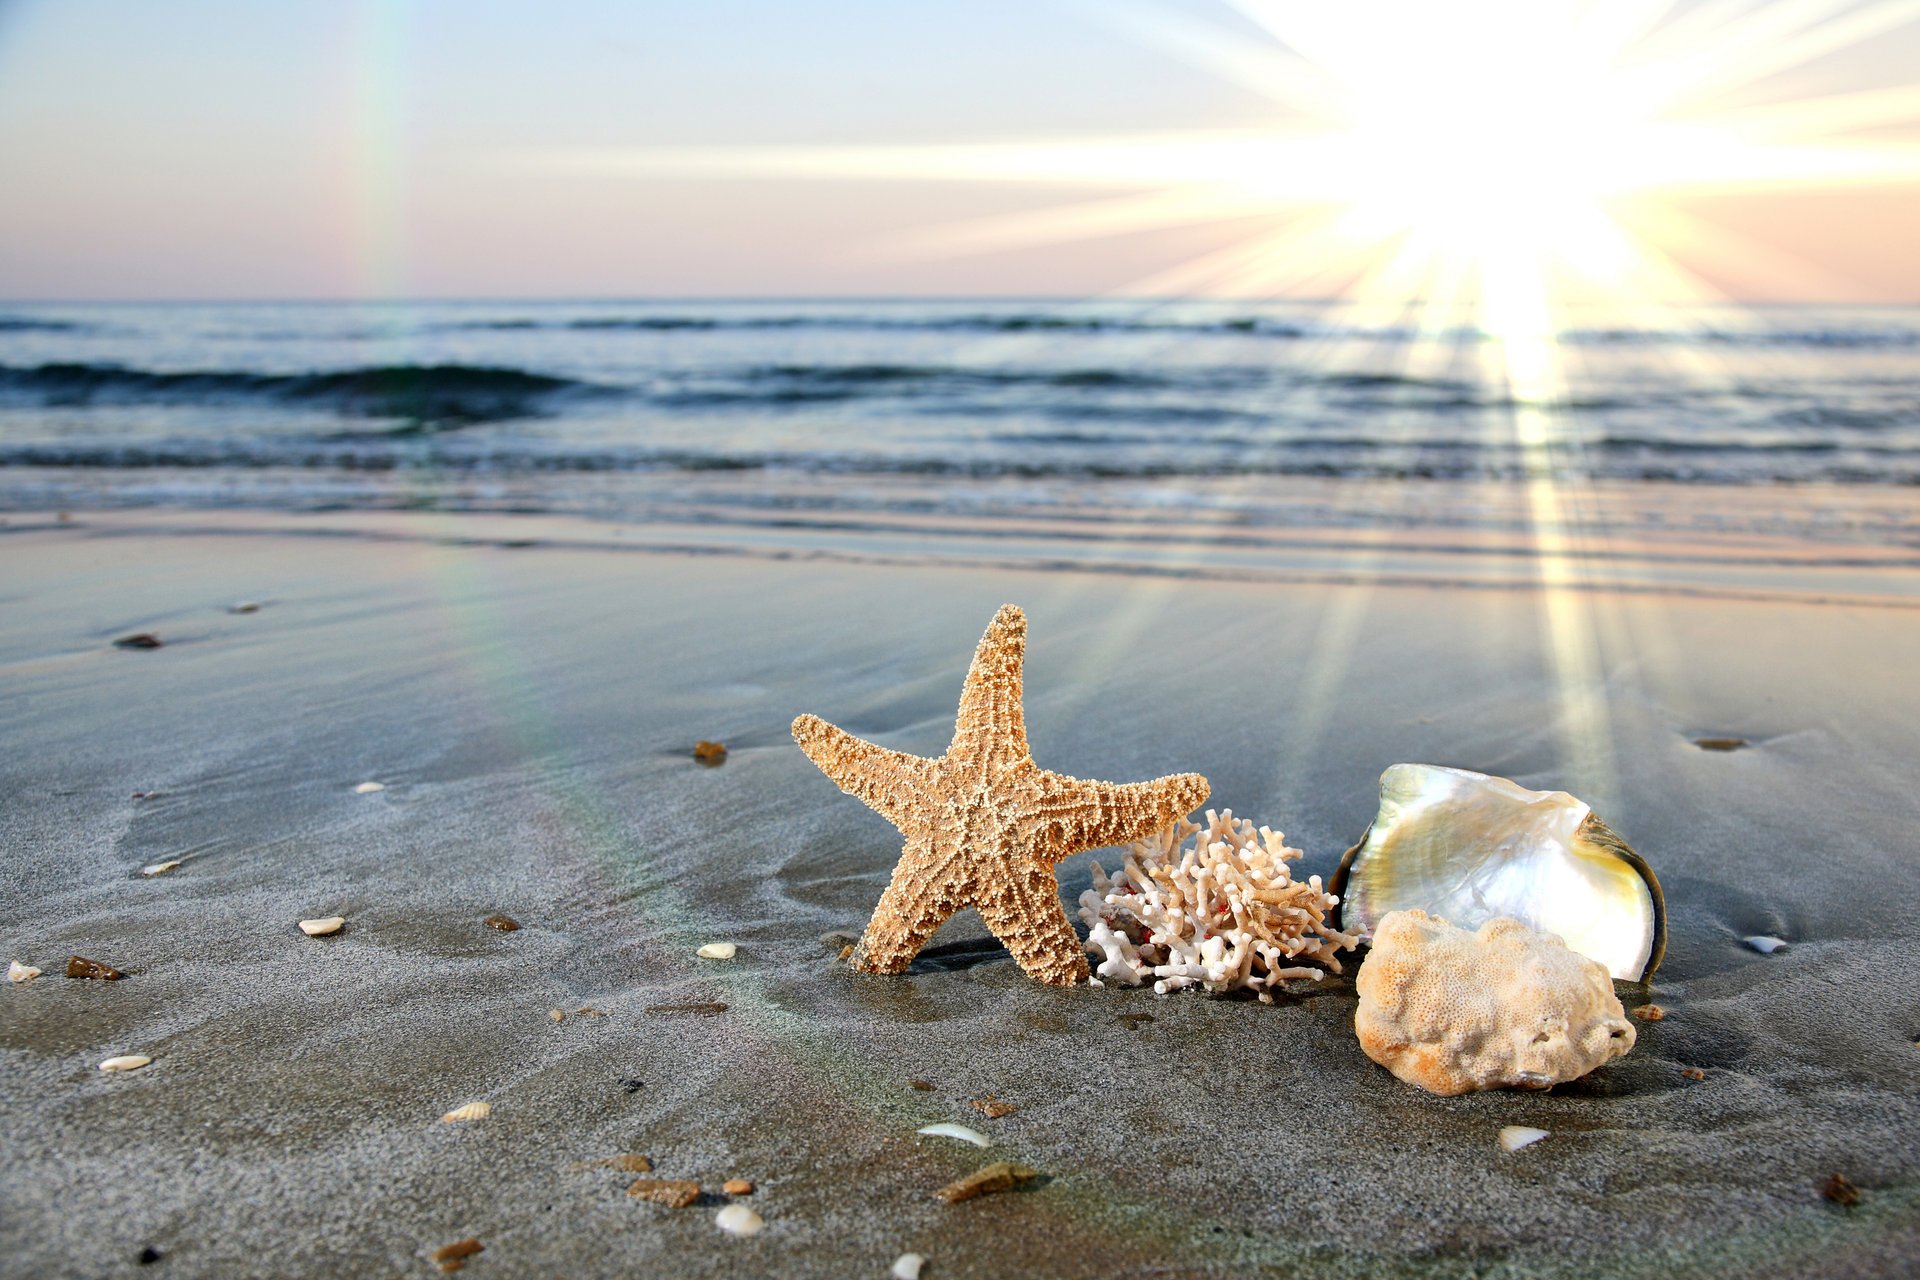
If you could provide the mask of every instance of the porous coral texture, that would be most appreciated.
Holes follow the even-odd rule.
[[[1536,932],[1513,918],[1497,917],[1472,934],[1419,910],[1391,911],[1380,920],[1357,978],[1356,1032],[1365,1054],[1406,1082],[1443,1096],[1495,1088],[1543,1089],[1580,1077],[1631,1049],[1636,1038],[1604,966],[1573,951],[1556,934]]]
[[[1338,900],[1322,890],[1320,876],[1294,882],[1288,864],[1302,853],[1285,845],[1283,834],[1234,817],[1231,810],[1207,811],[1205,828],[1184,818],[1130,845],[1120,871],[1110,879],[1098,862],[1092,864],[1093,888],[1081,894],[1079,913],[1089,929],[1088,951],[1104,958],[1097,967],[1098,978],[1135,986],[1150,980],[1161,993],[1197,984],[1216,993],[1245,987],[1270,1004],[1276,984],[1289,978],[1320,979],[1326,970],[1341,972],[1335,952],[1354,945],[1357,937],[1335,930],[1325,919]]]

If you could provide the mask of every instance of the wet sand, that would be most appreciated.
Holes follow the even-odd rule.
[[[754,555],[631,550],[605,527],[499,517],[118,514],[0,532],[0,947],[47,975],[0,991],[0,1273],[10,1276],[436,1274],[433,1249],[477,1236],[466,1275],[881,1276],[901,1252],[926,1255],[926,1276],[1908,1276],[1920,1251],[1919,686],[1912,566],[1874,568],[1885,589],[1833,599],[1785,569],[1735,595],[1376,580],[1253,582],[955,565],[851,564],[792,547]],[[1352,984],[1335,978],[1276,1003],[1031,984],[967,912],[903,978],[854,976],[836,962],[893,868],[897,835],[813,769],[786,733],[803,710],[905,751],[940,751],[974,640],[1003,601],[1028,610],[1027,714],[1036,760],[1064,773],[1123,780],[1200,770],[1219,805],[1283,829],[1322,875],[1371,818],[1378,772],[1402,759],[1460,765],[1581,794],[1660,871],[1670,910],[1668,959],[1649,991],[1622,983],[1623,1000],[1667,1007],[1628,1057],[1552,1093],[1429,1098],[1365,1060],[1352,1033]],[[630,1174],[582,1163],[630,1152],[708,1192],[679,1211],[628,1198]],[[997,1158],[1030,1163],[1045,1176],[1019,1192],[946,1206],[934,1189]],[[714,1229],[722,1181],[749,1177],[765,1232],[739,1240]],[[986,1132],[989,1151],[913,1132],[948,1119]],[[72,953],[126,970],[114,983],[61,977]],[[1495,1144],[1508,1123],[1553,1131],[1511,1156]],[[1086,855],[1060,868],[1069,903],[1089,882]],[[1819,1193],[1834,1172],[1861,1188],[1851,1208]],[[308,939],[295,922],[338,913],[341,934]],[[481,1098],[487,1120],[446,1126],[441,1113]],[[132,1052],[154,1064],[116,1077],[94,1065]],[[728,744],[720,768],[690,758],[698,739]],[[1564,726],[1599,710],[1601,733],[1572,741]],[[991,1120],[968,1105],[992,1094],[1019,1109]],[[164,647],[117,651],[113,638],[144,630]],[[694,956],[716,939],[740,945],[731,962]],[[1581,670],[1597,681],[1594,700],[1562,692]],[[1741,944],[1754,933],[1789,941],[1771,956]],[[1698,737],[1742,737],[1743,750],[1700,750]]]

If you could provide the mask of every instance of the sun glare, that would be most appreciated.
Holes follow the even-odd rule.
[[[1323,339],[1284,358],[1337,365],[1380,358],[1369,339],[1381,317],[1445,341],[1395,346],[1400,361],[1467,360],[1509,411],[1493,444],[1520,458],[1541,595],[1541,629],[1562,697],[1558,733],[1570,778],[1598,795],[1610,793],[1611,749],[1598,619],[1579,584],[1607,561],[1591,554],[1606,533],[1584,527],[1577,423],[1566,406],[1568,312],[1592,306],[1649,331],[1730,323],[1697,304],[1725,302],[1710,270],[1731,265],[1750,295],[1834,287],[1811,266],[1704,224],[1674,196],[1920,181],[1920,145],[1904,140],[1920,122],[1920,85],[1793,96],[1788,88],[1809,65],[1920,19],[1920,0],[1457,0],[1449,3],[1228,0],[1233,25],[1146,0],[1100,0],[1087,14],[1268,99],[1271,119],[1232,130],[904,146],[574,150],[539,162],[584,173],[1001,184],[1089,193],[1073,203],[931,227],[858,252],[916,259],[992,252],[1211,223],[1232,226],[1228,243],[1115,291],[1150,307],[1159,298],[1331,298]],[[1317,645],[1305,705],[1331,706],[1344,660],[1340,644]],[[1328,637],[1357,624],[1364,602],[1353,596]],[[1311,746],[1317,720],[1303,717],[1296,748]]]
[[[902,257],[983,252],[1231,219],[1247,221],[1246,243],[1262,251],[1221,257],[1216,275],[1198,269],[1142,282],[1141,292],[1177,281],[1185,291],[1227,297],[1297,296],[1345,279],[1349,298],[1387,287],[1414,298],[1464,278],[1463,307],[1478,309],[1481,289],[1524,257],[1562,300],[1692,303],[1715,298],[1676,249],[1710,240],[1664,202],[1667,195],[1794,185],[1920,181],[1920,146],[1860,132],[1920,122],[1920,89],[1909,86],[1790,99],[1766,92],[1769,79],[1920,18],[1920,0],[1709,0],[1685,6],[1666,0],[1459,0],[1452,4],[1370,3],[1315,5],[1237,0],[1230,6],[1255,29],[1230,29],[1160,5],[1112,0],[1087,12],[1271,99],[1272,123],[1230,130],[906,146],[578,149],[541,162],[586,172],[1020,184],[1088,189],[1090,201],[919,230],[889,248]]]

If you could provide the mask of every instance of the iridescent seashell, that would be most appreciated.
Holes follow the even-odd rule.
[[[1418,909],[1470,930],[1503,915],[1561,937],[1570,948],[1604,965],[1615,979],[1644,980],[1660,965],[1665,945],[1664,901],[1657,879],[1645,861],[1594,815],[1587,804],[1564,792],[1534,792],[1504,778],[1434,765],[1396,764],[1381,774],[1379,812],[1359,843],[1348,850],[1329,887],[1341,900],[1335,919],[1340,929],[1370,935],[1381,918],[1393,910]]]

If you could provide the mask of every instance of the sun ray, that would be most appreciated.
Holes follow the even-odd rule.
[[[1275,0],[1226,0],[1227,22],[1207,22],[1188,7],[1119,0],[1082,7],[1091,18],[1263,96],[1274,116],[1260,127],[892,146],[581,149],[534,158],[547,168],[610,175],[999,184],[1057,197],[1032,208],[919,229],[855,251],[863,256],[951,258],[1218,223],[1227,241],[1112,290],[1148,309],[1171,297],[1337,299],[1318,316],[1322,332],[1271,356],[1289,362],[1266,407],[1276,448],[1295,421],[1313,369],[1391,370],[1461,361],[1495,394],[1478,416],[1489,474],[1517,472],[1540,606],[1541,645],[1557,688],[1556,750],[1571,786],[1610,796],[1615,765],[1606,694],[1609,651],[1632,632],[1590,589],[1605,578],[1605,524],[1584,464],[1583,419],[1570,402],[1578,308],[1599,305],[1654,333],[1730,324],[1716,279],[1807,293],[1828,284],[1805,264],[1710,225],[1688,200],[1735,191],[1881,186],[1920,181],[1920,85],[1805,89],[1789,74],[1920,21],[1920,0],[1468,0],[1446,5],[1307,5]],[[1320,613],[1292,728],[1277,752],[1283,778],[1292,777],[1332,722],[1352,640],[1370,605],[1364,585]],[[1386,407],[1368,433],[1419,458],[1421,419]],[[1108,639],[1117,646],[1162,619],[1173,597],[1152,590]],[[1169,562],[1194,555],[1221,525],[1198,517],[1160,552]],[[1383,321],[1428,336],[1425,344],[1380,342]],[[1250,435],[1244,485],[1260,484],[1261,440]],[[1715,359],[1709,346],[1664,354],[1696,366]]]

